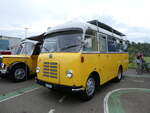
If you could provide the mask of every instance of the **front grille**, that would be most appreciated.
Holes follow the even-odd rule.
[[[56,78],[57,80],[58,76],[58,63],[54,62],[44,62],[43,67],[43,76],[52,78]]]

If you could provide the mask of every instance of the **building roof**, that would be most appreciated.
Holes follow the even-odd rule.
[[[18,39],[22,39],[18,37],[7,36],[1,35],[0,34],[0,38],[7,38],[7,39],[11,38]]]

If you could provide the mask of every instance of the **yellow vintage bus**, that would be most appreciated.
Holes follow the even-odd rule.
[[[122,77],[124,72],[128,69],[128,59],[127,46],[126,42],[123,38],[125,35],[109,26],[96,20],[86,22],[72,22],[59,26],[52,28],[46,33],[45,38],[41,52],[38,58],[38,62],[36,71],[37,73],[37,77],[36,79],[37,83],[51,89],[60,88],[66,88],[72,91],[78,91],[82,92],[84,99],[91,99],[94,95],[95,89],[107,82],[113,79],[120,81]]]
[[[40,34],[42,35],[39,35],[27,38],[24,40],[22,40],[20,44],[16,47],[16,51],[15,51],[14,55],[1,55],[0,58],[0,76],[3,77],[7,77],[14,81],[18,82],[19,81],[27,80],[31,75],[36,74],[37,60],[38,56],[40,52],[40,46],[42,45],[43,41],[44,34]]]

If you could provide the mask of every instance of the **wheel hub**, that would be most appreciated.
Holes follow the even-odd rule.
[[[16,69],[16,70],[14,74],[16,79],[20,79],[20,80],[24,78],[26,75],[25,70],[21,68],[20,68]]]
[[[93,78],[89,78],[87,82],[86,91],[87,95],[90,96],[94,93],[95,89],[95,82]]]

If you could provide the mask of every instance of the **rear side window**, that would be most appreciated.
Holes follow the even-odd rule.
[[[100,52],[107,52],[107,36],[100,34],[98,35],[99,41],[99,48]]]
[[[116,46],[117,48],[117,44],[116,39],[111,36],[108,36],[108,40],[107,38],[108,42],[108,51],[111,52],[116,52],[117,50]]]

